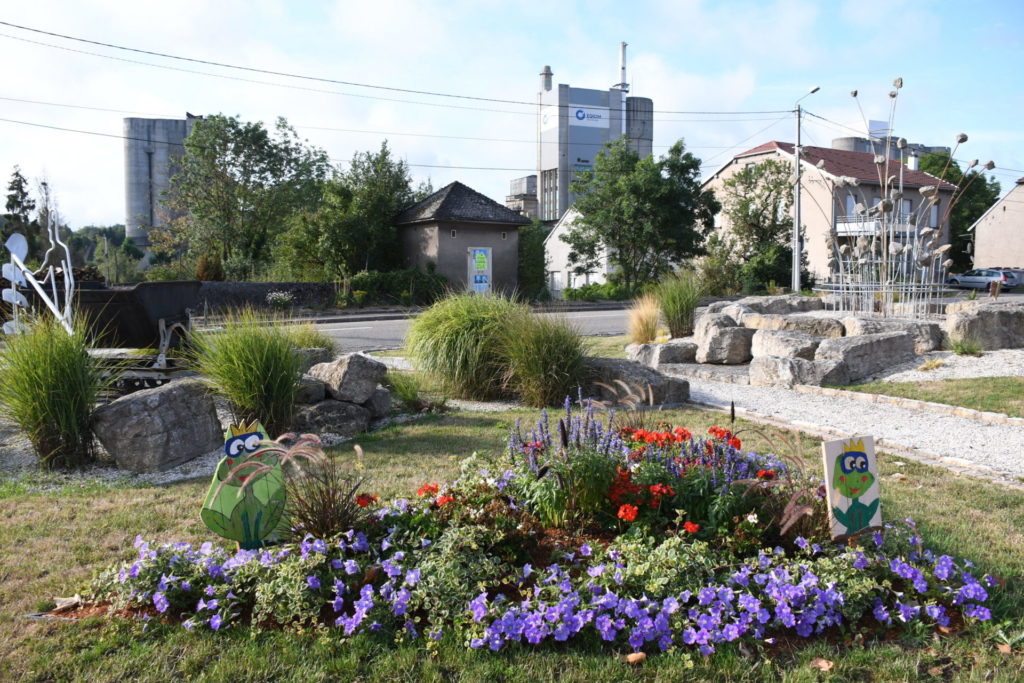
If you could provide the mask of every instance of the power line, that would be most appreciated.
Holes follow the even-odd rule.
[[[33,28],[0,20],[0,25],[34,33],[107,48],[204,65],[289,78],[395,92],[505,104],[515,104],[536,107],[537,103],[532,101],[491,98],[433,91],[402,88],[372,84],[272,70],[188,57],[120,45]],[[720,115],[753,114],[767,114],[782,113],[782,110],[740,111],[704,111],[652,110],[656,113]],[[45,43],[36,43],[50,47],[61,47]],[[96,53],[84,53],[99,56],[107,57]]]

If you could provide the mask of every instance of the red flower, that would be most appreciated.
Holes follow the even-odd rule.
[[[670,486],[661,483],[650,486],[650,491],[652,495],[656,497],[667,496],[671,496],[675,495],[674,489]]]
[[[685,532],[693,534],[700,530],[700,526],[693,522],[688,521],[684,523],[684,527]]]
[[[436,501],[439,506],[444,506],[445,504],[453,502],[454,498],[450,495],[443,495],[438,497]]]
[[[436,483],[426,483],[419,488],[418,493],[419,497],[431,496],[437,494],[439,490],[439,485]]]
[[[775,479],[776,475],[775,470],[766,470],[762,469],[757,472],[757,478],[768,481]]]
[[[741,447],[741,442],[739,438],[734,437],[728,440],[728,445],[735,449],[739,450]]]
[[[356,503],[361,507],[368,507],[370,504],[378,501],[378,496],[365,493],[362,493],[356,496]]]
[[[678,426],[673,429],[673,433],[677,436],[678,441],[687,441],[692,437],[691,433],[686,429]]]
[[[624,504],[618,509],[618,517],[628,522],[631,522],[635,520],[638,513],[638,507],[634,505]]]

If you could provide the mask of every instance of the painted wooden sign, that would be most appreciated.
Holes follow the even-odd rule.
[[[276,444],[264,444],[268,437],[262,425],[256,422],[246,425],[230,425],[225,435],[225,456],[218,465],[201,511],[201,518],[208,527],[223,537],[236,541],[242,549],[258,549],[276,533],[283,520],[285,501],[284,475],[279,458],[281,450]]]
[[[881,526],[878,467],[872,436],[857,436],[852,438],[823,442],[824,470],[832,538],[840,540],[869,528]]]

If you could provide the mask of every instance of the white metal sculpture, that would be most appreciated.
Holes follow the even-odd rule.
[[[3,264],[2,274],[12,285],[2,291],[2,299],[12,305],[12,320],[3,324],[3,331],[8,334],[20,333],[23,328],[20,318],[21,309],[27,309],[29,304],[25,296],[17,288],[31,286],[49,311],[53,314],[70,335],[73,329],[73,301],[75,285],[72,269],[70,251],[65,243],[60,239],[57,226],[51,221],[46,228],[50,245],[44,256],[41,268],[35,273],[24,264],[28,253],[28,242],[21,233],[13,233],[4,244],[10,255],[10,262]],[[59,275],[53,261],[62,252]],[[58,277],[63,278],[63,298],[59,294]]]
[[[903,172],[907,142],[902,137],[895,141],[899,154],[899,173],[890,175],[888,152],[893,141],[891,134],[897,99],[903,84],[902,78],[897,78],[889,95],[891,102],[887,137],[879,140],[881,151],[876,150],[874,161],[881,187],[880,200],[872,206],[856,178],[842,176],[835,181],[836,188],[853,198],[856,220],[851,222],[856,227],[841,234],[833,221],[825,241],[830,253],[829,264],[831,276],[828,282],[819,284],[818,289],[829,294],[830,307],[860,315],[911,318],[929,318],[940,314],[945,310],[941,300],[949,293],[944,281],[953,262],[949,259],[950,243],[940,244],[942,226],[947,220],[952,208],[979,173],[952,194],[942,217],[934,227],[926,227],[932,208],[939,205],[941,183],[949,167],[949,162],[938,179],[939,183],[918,188],[917,211],[902,212],[904,193]],[[967,141],[967,134],[960,133],[950,156],[950,164],[960,144]],[[994,168],[994,162],[990,161],[982,166],[987,170]],[[973,160],[967,170],[977,165],[979,161]]]

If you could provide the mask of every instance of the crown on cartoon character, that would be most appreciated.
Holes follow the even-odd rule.
[[[250,424],[246,425],[244,422],[239,425],[229,425],[228,430],[228,438],[259,432],[259,420],[253,420]]]
[[[839,455],[838,462],[840,468],[845,474],[849,474],[853,472],[858,472],[862,473],[868,471],[868,459],[865,451],[863,439],[855,441],[852,439],[848,442],[843,444],[843,453]]]

